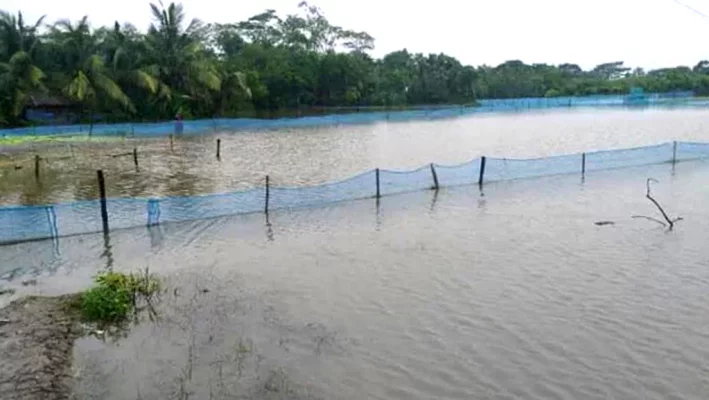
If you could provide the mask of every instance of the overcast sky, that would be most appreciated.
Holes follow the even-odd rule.
[[[375,57],[403,48],[416,52],[443,52],[456,57],[466,64],[478,65],[482,64],[495,65],[510,59],[519,59],[528,63],[576,63],[587,69],[603,62],[622,60],[629,66],[639,66],[647,69],[681,65],[695,65],[700,59],[709,59],[709,19],[672,0],[451,0],[419,1],[389,0],[310,0],[311,4],[319,6],[332,23],[350,29],[366,31],[376,38]],[[0,8],[13,12],[22,11],[26,18],[33,20],[44,14],[48,14],[48,22],[64,18],[76,19],[88,14],[94,27],[111,24],[115,21],[130,22],[144,30],[150,22],[149,0],[98,1],[94,0],[1,0]],[[255,1],[203,0],[182,0],[188,17],[197,17],[206,22],[238,22],[269,8],[275,9],[282,15],[296,12],[298,0],[259,0]],[[685,4],[709,16],[709,0],[681,0]]]

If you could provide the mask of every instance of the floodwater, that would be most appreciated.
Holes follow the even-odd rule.
[[[110,237],[91,235],[7,246],[0,251],[0,264],[20,267],[9,284],[23,293],[57,294],[85,288],[93,274],[108,267],[127,272],[147,267],[165,279],[166,291],[157,307],[160,318],[156,323],[145,318],[124,337],[103,340],[83,338],[74,349],[78,399],[244,398],[383,399],[705,399],[709,389],[709,255],[709,215],[706,211],[708,162],[686,162],[589,174],[584,181],[573,175],[488,184],[481,194],[476,186],[415,193],[299,211],[243,216],[169,225],[150,231],[145,228],[113,232]],[[655,222],[630,218],[635,214],[658,217],[657,211],[645,197],[645,179],[658,178],[653,193],[671,215],[684,218],[671,233]],[[23,286],[21,282],[36,275],[36,285]],[[616,222],[606,227],[593,224],[600,220]]]
[[[104,169],[109,197],[188,195],[232,191],[263,185],[267,173],[274,185],[292,186],[337,181],[373,168],[410,169],[434,162],[440,164],[457,164],[483,155],[512,158],[540,157],[566,153],[650,145],[673,140],[709,141],[709,109],[584,109],[580,108],[517,113],[485,114],[453,119],[256,132],[218,133],[176,140],[171,147],[169,138],[133,139],[106,142],[96,139],[86,143],[23,146],[24,150],[0,149],[0,204],[42,204],[98,197],[96,169]],[[35,179],[34,154],[42,156],[39,182]],[[216,139],[221,138],[221,160],[216,159]],[[138,151],[139,169],[135,167],[132,154],[134,146]]]
[[[153,322],[145,316],[124,335],[81,339],[73,349],[77,399],[234,399],[705,399],[709,389],[709,215],[707,211],[709,162],[695,161],[590,173],[583,179],[571,175],[486,184],[481,192],[477,186],[413,193],[315,208],[240,216],[110,232],[110,236],[86,235],[0,247],[0,287],[18,290],[14,296],[0,296],[0,305],[25,294],[56,295],[86,289],[95,273],[108,269],[130,273],[146,268],[162,277],[166,289],[156,307],[159,318]],[[76,159],[89,170],[105,160],[113,195],[224,190],[255,183],[265,169],[289,183],[311,183],[340,178],[370,167],[408,168],[434,160],[454,163],[480,155],[537,156],[595,149],[651,144],[673,140],[708,140],[703,121],[709,110],[577,111],[476,117],[469,119],[282,132],[242,133],[223,138],[223,151],[248,146],[250,151],[218,162],[205,152],[213,136],[178,143],[183,154],[160,150],[136,174],[130,158],[110,157],[120,146],[91,144],[91,157],[74,148]],[[26,191],[35,172],[18,169],[24,180],[3,179],[3,201],[44,201],[91,196],[92,170],[84,177],[65,178],[65,171],[79,171],[67,165],[52,172],[61,183]],[[652,192],[670,215],[684,218],[673,231],[633,215],[661,217],[645,196],[646,178],[657,178]],[[165,147],[165,142],[141,141],[146,146]],[[597,221],[614,221],[613,225],[597,226]]]

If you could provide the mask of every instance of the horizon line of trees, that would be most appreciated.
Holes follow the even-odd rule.
[[[0,10],[0,126],[20,126],[26,124],[25,108],[36,95],[60,99],[73,105],[82,119],[94,120],[98,115],[113,121],[171,119],[179,112],[186,118],[227,117],[248,115],[263,116],[289,110],[304,110],[322,107],[403,107],[420,105],[473,104],[479,99],[573,96],[628,93],[631,87],[640,87],[649,92],[691,91],[701,95],[709,95],[709,61],[702,61],[692,68],[683,66],[649,71],[627,68],[622,61],[605,63],[587,71],[574,64],[526,64],[516,59],[496,66],[469,66],[446,54],[409,53],[405,48],[376,59],[367,54],[374,48],[375,39],[365,32],[348,29],[331,24],[318,7],[301,1],[298,14],[279,16],[275,10],[267,10],[244,21],[226,24],[208,23],[187,17],[181,4],[150,4],[153,22],[145,33],[128,23],[92,29],[87,16],[77,21],[60,20],[47,25],[45,16],[31,23],[25,21],[21,12],[15,15]]]

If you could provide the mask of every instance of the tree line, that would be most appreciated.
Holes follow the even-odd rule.
[[[497,66],[469,66],[448,55],[411,53],[404,49],[376,59],[367,54],[374,48],[375,40],[368,33],[344,28],[330,23],[318,7],[302,2],[297,14],[281,16],[274,10],[267,10],[244,21],[227,24],[207,23],[187,17],[181,4],[149,4],[153,22],[145,33],[128,23],[93,29],[87,16],[77,21],[61,20],[47,24],[44,17],[29,23],[21,15],[0,11],[0,126],[17,126],[26,124],[24,109],[38,95],[62,100],[72,105],[83,120],[108,119],[112,121],[172,119],[178,112],[188,118],[251,116],[267,117],[290,112],[336,107],[405,107],[421,105],[459,104],[473,105],[479,98],[545,97],[627,93],[631,87],[641,87],[652,92],[691,90],[702,95],[709,94],[709,61],[702,61],[693,68],[681,67],[648,71],[626,68],[622,62],[604,63],[587,72],[573,64],[551,65],[509,61]]]

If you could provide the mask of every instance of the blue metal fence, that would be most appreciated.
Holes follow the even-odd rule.
[[[342,181],[313,186],[297,187],[265,187],[230,193],[146,199],[134,198],[106,199],[109,228],[116,229],[156,225],[172,222],[198,220],[231,215],[324,205],[348,200],[361,199],[436,188],[480,183],[480,179],[489,182],[529,178],[561,174],[578,174],[618,168],[709,158],[709,143],[673,142],[659,145],[628,149],[602,151],[525,160],[497,158],[476,159],[463,164],[452,166],[433,164],[409,171],[371,170]],[[97,232],[103,230],[100,199],[44,206],[0,207],[0,243],[10,243]]]

